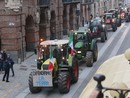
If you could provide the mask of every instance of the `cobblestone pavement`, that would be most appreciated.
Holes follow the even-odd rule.
[[[15,98],[15,96],[17,96],[22,91],[28,87],[28,78],[29,74],[32,70],[36,69],[36,60],[37,56],[32,54],[33,53],[28,53],[28,57],[29,55],[33,55],[31,56],[25,60],[25,61],[20,64],[14,64],[14,69],[15,75],[16,76],[12,77],[12,73],[10,69],[10,73],[9,80],[11,82],[6,82],[2,81],[3,75],[3,73],[0,73],[0,98]]]

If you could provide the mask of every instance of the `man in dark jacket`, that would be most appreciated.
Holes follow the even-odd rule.
[[[4,49],[5,50],[1,51],[2,55],[2,58],[4,62],[7,58],[6,50]]]
[[[4,68],[5,72],[3,78],[3,80],[4,82],[6,77],[6,82],[9,82],[9,75],[10,67],[10,63],[7,58],[3,63]]]
[[[14,62],[12,58],[11,58],[9,54],[8,53],[7,59],[9,62],[12,73],[12,76],[14,76],[14,72],[13,68]]]
[[[0,50],[0,73],[2,73],[3,69],[3,65],[2,54]]]

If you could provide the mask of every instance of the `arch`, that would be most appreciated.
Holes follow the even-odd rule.
[[[66,7],[64,7],[63,14],[63,34],[66,35],[67,33],[67,12]]]
[[[56,15],[54,10],[52,10],[51,13],[50,26],[50,39],[56,39]]]
[[[35,43],[34,45],[35,39],[35,34],[34,36],[35,30],[35,26],[33,17],[30,15],[28,15],[26,19],[25,26],[25,39],[26,47],[26,51],[33,51],[35,47]]]
[[[30,15],[28,15],[26,19],[26,21],[25,28],[34,26],[34,21],[32,16]]]
[[[70,30],[73,30],[73,17],[74,19],[73,14],[73,6],[70,6],[69,15],[69,24]]]
[[[47,21],[46,10],[42,8],[40,10],[41,14],[40,12],[40,18],[39,31],[39,35],[40,39],[46,40],[46,32],[47,34],[46,29],[46,23]]]

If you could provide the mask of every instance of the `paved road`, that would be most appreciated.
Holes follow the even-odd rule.
[[[130,31],[129,28],[130,23],[123,23],[121,27],[120,26],[116,32],[108,32],[108,40],[104,43],[98,43],[99,53],[98,61],[95,64],[94,62],[94,66],[91,68],[86,67],[84,64],[80,65],[80,70],[79,81],[71,86],[70,91],[68,94],[60,94],[57,89],[43,89],[41,93],[35,94],[31,94],[28,89],[28,76],[31,71],[36,68],[36,64],[35,59],[38,58],[34,55],[30,58],[21,64],[15,64],[15,68],[16,76],[14,77],[10,77],[10,83],[7,83],[0,81],[0,89],[0,98],[78,98],[83,89],[89,81],[94,74],[98,68],[104,61],[113,56],[119,54],[123,53],[129,46],[130,48],[130,37],[129,39],[130,33],[127,33]],[[2,79],[2,75],[0,75],[1,80]]]

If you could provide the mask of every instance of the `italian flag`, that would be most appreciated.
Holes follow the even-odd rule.
[[[71,56],[75,55],[76,52],[73,46],[73,38],[72,31],[69,36],[69,45],[71,49]]]
[[[48,68],[49,70],[53,70],[54,66],[54,62],[52,50],[50,48],[50,60]]]

